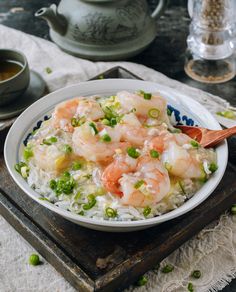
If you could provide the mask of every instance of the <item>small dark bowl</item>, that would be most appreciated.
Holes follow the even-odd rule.
[[[20,71],[10,78],[3,81],[0,81],[0,106],[2,106],[10,103],[23,94],[26,90],[29,84],[30,79],[30,75],[28,63],[26,58],[25,55],[20,52],[16,50],[8,49],[0,49],[0,60],[11,60],[21,64],[22,68]]]

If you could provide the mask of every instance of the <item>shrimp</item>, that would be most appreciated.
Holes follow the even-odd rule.
[[[202,163],[197,159],[196,152],[198,150],[190,151],[191,147],[189,143],[192,139],[190,137],[182,133],[178,134],[173,134],[169,133],[167,134],[163,134],[155,138],[149,143],[149,147],[156,150],[162,154],[161,158],[162,162],[166,165],[170,174],[183,178],[200,178],[203,176]],[[189,149],[183,146],[190,146]]]
[[[130,142],[132,145],[137,146],[142,146],[147,138],[148,138],[148,129],[144,128],[134,113],[129,113],[124,116],[120,124],[118,124],[116,128],[121,134],[121,139]]]
[[[152,158],[148,156],[143,156],[138,159],[131,163],[123,158],[118,159],[111,163],[104,171],[102,177],[102,181],[105,188],[109,191],[116,194],[120,197],[120,200],[123,205],[130,205],[136,207],[144,207],[158,202],[162,200],[164,196],[168,194],[170,190],[170,182],[167,170],[163,167],[160,161]],[[137,182],[142,182],[141,186],[137,188]]]
[[[159,111],[159,115],[158,120],[166,122],[169,126],[169,120],[167,114],[167,107],[166,102],[163,97],[157,94],[152,94],[152,96],[150,100],[146,100],[143,96],[125,91],[120,91],[122,92],[117,93],[117,98],[120,103],[122,108],[127,111],[129,112],[134,109],[136,110],[135,112],[139,117],[141,121],[143,121],[148,118],[148,114],[151,108],[152,109],[156,109]]]
[[[71,165],[71,164],[75,158],[75,156],[73,153],[67,154],[64,153],[60,148],[55,145],[48,146],[46,145],[36,145],[33,149],[34,155],[32,159],[31,160],[41,169],[48,172],[54,172],[57,174],[61,173],[64,170]]]
[[[76,98],[69,100],[61,103],[56,106],[54,111],[52,114],[52,123],[53,127],[61,129],[69,132],[73,132],[74,129],[72,125],[71,124],[71,120],[74,116],[76,114],[77,108],[79,104],[79,98]]]
[[[192,139],[188,136],[187,135],[182,133],[178,133],[174,134],[167,131],[162,131],[159,135],[150,140],[149,141],[149,148],[157,150],[160,153],[162,153],[168,146],[171,141],[175,142],[177,145],[182,146],[185,144],[188,144]]]
[[[114,193],[121,197],[122,197],[122,193],[119,188],[120,186],[118,181],[122,176],[124,174],[132,171],[135,170],[137,164],[137,160],[125,155],[118,155],[113,162],[106,167],[102,175],[101,179],[104,186],[109,192]]]
[[[89,100],[82,100],[80,101],[76,112],[75,117],[85,117],[93,121],[96,121],[104,117],[104,113],[101,107],[97,101],[96,103],[96,100],[91,99]]]
[[[137,166],[136,173],[132,174],[127,174],[122,177],[119,181],[121,190],[123,193],[121,200],[122,205],[131,205],[135,207],[143,207],[151,205],[159,202],[169,193],[170,189],[170,182],[168,173],[159,160],[147,156],[143,156],[140,160]],[[136,186],[137,182],[139,182],[141,181],[144,183],[137,190]]]
[[[97,120],[105,116],[99,104],[94,100],[93,99],[89,100],[83,100],[81,96],[80,98],[76,98],[63,102],[56,106],[54,111],[52,115],[52,124],[55,128],[59,128],[65,131],[72,132],[74,131],[74,127],[71,124],[71,120],[73,117],[78,118],[85,117],[91,120]]]
[[[126,142],[120,142],[121,137],[120,133],[112,128],[106,126],[102,126],[98,124],[96,126],[101,130],[98,134],[94,135],[93,130],[91,127],[91,123],[87,121],[79,127],[75,128],[74,132],[72,136],[73,148],[76,154],[83,157],[87,160],[97,162],[106,162],[112,159],[112,157],[116,152],[117,149],[123,149],[128,148],[130,144]],[[106,143],[101,140],[101,135],[107,134],[111,137],[111,141]]]

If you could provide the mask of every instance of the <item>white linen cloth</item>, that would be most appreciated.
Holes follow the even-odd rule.
[[[222,288],[236,276],[236,217],[225,214],[209,227],[205,228],[196,236],[187,242],[169,256],[162,262],[161,267],[167,263],[174,265],[174,271],[168,274],[154,271],[147,272],[148,282],[145,286],[138,288],[134,286],[130,287],[128,291],[161,291],[165,292],[186,291],[188,283],[193,282],[195,292],[217,291]],[[220,98],[173,80],[160,73],[141,65],[125,62],[93,62],[73,57],[64,53],[52,43],[7,27],[0,25],[0,48],[13,48],[24,52],[28,60],[30,68],[41,74],[47,83],[49,90],[52,91],[90,78],[114,66],[120,65],[146,80],[157,82],[171,87],[190,96],[206,106],[209,110],[214,112],[223,109],[228,106],[227,102]],[[44,264],[33,268],[28,263],[29,255],[35,251],[0,215],[0,292],[7,292],[22,291],[26,292],[37,291],[64,291],[71,292],[76,290],[43,259]],[[193,269],[200,269],[203,277],[197,280],[191,279],[190,274]],[[46,66],[52,70],[51,75],[46,72]]]

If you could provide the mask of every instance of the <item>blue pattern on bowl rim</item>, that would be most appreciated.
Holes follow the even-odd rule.
[[[170,116],[175,118],[176,124],[177,125],[183,125],[194,126],[198,126],[193,119],[189,117],[186,115],[181,115],[181,112],[177,109],[170,105],[167,105],[167,108],[170,114]],[[37,126],[33,127],[33,131],[29,133],[23,141],[24,146],[26,146],[30,137],[33,135],[34,131],[38,130],[41,126],[42,122],[50,119],[51,117],[52,116],[45,115],[43,118],[43,120],[39,120],[36,125]]]

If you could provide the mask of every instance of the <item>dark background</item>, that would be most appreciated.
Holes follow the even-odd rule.
[[[222,85],[209,85],[203,84],[193,81],[186,76],[183,70],[186,45],[186,38],[188,34],[188,28],[190,21],[187,11],[187,0],[170,0],[169,5],[165,12],[158,21],[158,31],[157,36],[153,43],[141,54],[128,60],[145,65],[159,71],[172,78],[177,79],[190,85],[206,90],[222,97],[228,100],[233,104],[236,105],[236,83],[235,78],[232,80]],[[0,0],[0,23],[43,38],[49,40],[48,27],[45,21],[36,19],[33,14],[40,8],[44,6],[48,6],[53,3],[59,4],[59,0],[9,0]],[[222,291],[226,292],[231,292],[236,291],[236,279]],[[153,9],[157,1],[155,0],[149,0],[150,7]],[[15,7],[19,7],[23,8],[16,11]]]

